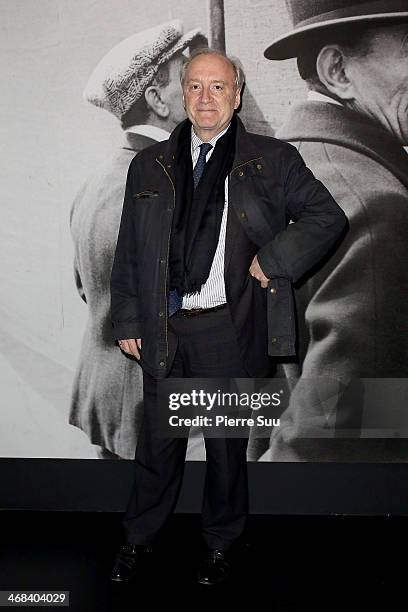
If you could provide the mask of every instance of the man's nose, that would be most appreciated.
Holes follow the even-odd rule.
[[[201,94],[201,102],[206,103],[210,102],[211,100],[211,91],[209,86],[207,87],[204,86],[202,89]]]

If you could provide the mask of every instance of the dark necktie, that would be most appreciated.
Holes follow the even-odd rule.
[[[204,170],[206,162],[206,157],[208,153],[212,147],[212,145],[208,143],[202,143],[200,146],[200,153],[193,171],[194,184],[194,188],[196,188],[200,180]]]
[[[212,147],[212,145],[208,143],[202,143],[200,146],[200,151],[199,156],[195,165],[193,171],[194,188],[196,188],[200,180],[204,170],[206,162],[206,156]],[[176,290],[172,290],[169,294],[168,313],[169,317],[176,312],[182,307],[182,297],[179,296]]]

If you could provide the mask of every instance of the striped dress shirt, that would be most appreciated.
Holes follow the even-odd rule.
[[[203,308],[209,308],[226,303],[226,299],[224,275],[224,266],[225,244],[226,229],[228,206],[228,176],[225,181],[225,195],[224,206],[217,247],[214,256],[208,279],[202,286],[200,292],[194,295],[188,294],[183,296],[182,309]],[[199,157],[200,150],[200,146],[203,142],[196,134],[192,126],[191,131],[191,150],[193,169]],[[206,157],[206,162],[210,159],[217,141],[227,130],[229,125],[224,130],[208,141],[212,146]]]

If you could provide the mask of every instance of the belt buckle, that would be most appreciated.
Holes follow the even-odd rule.
[[[186,315],[187,316],[196,316],[202,313],[205,309],[199,308],[192,308],[194,309],[190,309]]]
[[[205,311],[205,309],[197,308],[194,308],[190,309],[183,309],[181,313],[183,317],[184,316],[189,317],[195,316],[200,314],[200,313]]]

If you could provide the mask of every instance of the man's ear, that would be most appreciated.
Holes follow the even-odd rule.
[[[237,90],[235,96],[234,108],[235,110],[240,106],[241,100],[241,90]]]
[[[162,100],[160,88],[156,85],[148,86],[145,91],[144,95],[148,109],[154,113],[161,118],[165,119],[169,116],[170,110],[166,102]]]
[[[346,66],[347,60],[342,49],[336,45],[326,45],[320,52],[317,58],[316,66],[316,70],[320,80],[326,88],[328,90],[342,99],[349,99],[353,97],[350,92],[351,84],[347,73]]]

